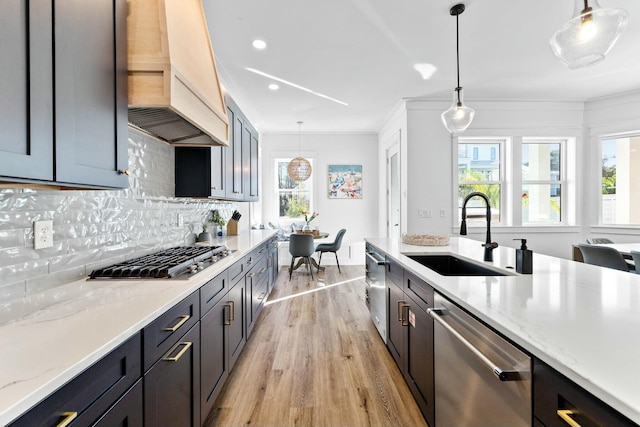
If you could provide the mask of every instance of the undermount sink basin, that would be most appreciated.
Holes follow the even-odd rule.
[[[470,261],[465,260],[452,255],[407,255],[408,257],[443,276],[505,276],[509,274],[496,271]]]

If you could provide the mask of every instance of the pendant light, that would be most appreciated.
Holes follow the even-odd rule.
[[[297,158],[292,159],[288,165],[288,174],[291,179],[297,182],[303,182],[307,180],[310,176],[312,172],[312,168],[310,162],[306,159],[300,156],[300,134],[301,126],[303,123],[302,121],[298,121],[299,130],[298,135],[299,150],[299,154]]]
[[[580,68],[601,62],[615,43],[626,26],[628,21],[628,13],[622,9],[602,9],[597,0],[575,0],[575,7],[572,19],[565,23],[563,27],[556,31],[550,39],[550,47],[558,59],[570,69]]]
[[[456,17],[456,52],[457,74],[457,86],[454,90],[453,98],[453,102],[450,108],[441,114],[441,118],[444,125],[452,134],[460,133],[466,130],[471,123],[475,114],[475,110],[463,104],[463,93],[460,84],[459,48],[459,42],[458,19],[459,15],[463,13],[465,9],[465,4],[455,4],[450,10],[450,15]]]

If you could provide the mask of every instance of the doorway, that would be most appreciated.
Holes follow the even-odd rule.
[[[400,174],[400,149],[401,131],[399,130],[391,139],[390,148],[387,149],[387,205],[387,237],[394,239],[400,238],[401,232],[401,197]]]

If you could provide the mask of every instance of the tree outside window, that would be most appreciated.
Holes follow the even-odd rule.
[[[310,212],[313,210],[312,201],[313,175],[307,180],[303,182],[297,182],[291,179],[288,174],[287,167],[291,159],[276,159],[277,182],[276,186],[279,200],[278,207],[279,210],[278,215],[280,220],[295,220],[303,218],[303,211]],[[308,159],[313,165],[313,161]]]

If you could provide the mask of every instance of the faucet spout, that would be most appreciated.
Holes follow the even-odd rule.
[[[485,248],[484,261],[493,261],[493,249],[498,248],[498,243],[491,241],[491,233],[490,229],[491,217],[491,208],[489,198],[484,193],[478,192],[472,192],[465,197],[462,207],[462,213],[460,235],[467,235],[466,216],[466,205],[470,199],[477,196],[485,200],[486,206],[486,238],[485,242],[482,246]]]

